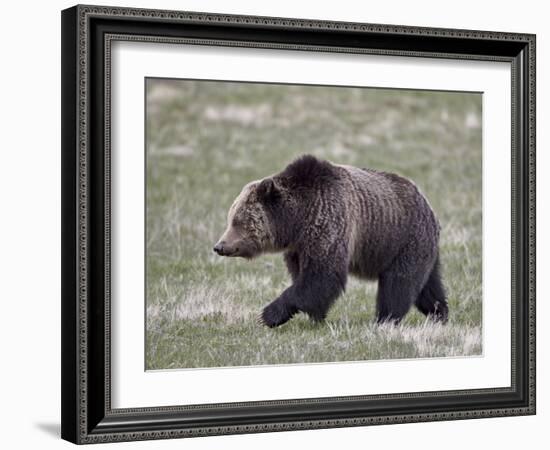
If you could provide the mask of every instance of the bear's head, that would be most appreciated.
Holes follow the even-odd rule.
[[[262,253],[278,250],[277,243],[273,206],[280,203],[282,195],[273,178],[266,178],[260,181],[255,181],[246,185],[230,207],[227,218],[227,228],[213,249],[218,254],[222,256],[252,258]]]
[[[307,212],[329,186],[338,180],[337,168],[326,161],[320,160],[310,155],[304,155],[291,163],[280,173],[246,185],[233,203],[228,214],[227,229],[214,247],[215,252],[223,256],[237,256],[251,258],[265,252],[273,252],[285,250],[296,243],[300,238],[310,219]]]

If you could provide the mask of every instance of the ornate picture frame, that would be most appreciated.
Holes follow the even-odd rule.
[[[227,15],[78,5],[62,12],[62,438],[78,444],[91,443],[386,424],[535,414],[535,35],[523,34],[280,18]],[[118,41],[209,46],[288,50],[427,58],[506,62],[511,66],[511,230],[511,386],[472,389],[270,400],[129,408],[113,408],[111,400],[113,363],[111,352],[111,181],[111,45]]]

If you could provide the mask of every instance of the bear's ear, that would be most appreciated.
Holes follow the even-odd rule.
[[[268,201],[275,200],[280,194],[277,186],[272,178],[266,178],[260,182],[257,188],[257,193],[259,198],[264,201]]]

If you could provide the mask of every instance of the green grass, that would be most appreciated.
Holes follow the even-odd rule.
[[[148,369],[230,366],[475,355],[481,354],[482,275],[481,144],[481,94],[391,90],[158,80],[150,79],[147,85],[147,273],[146,365]],[[428,198],[442,225],[441,260],[450,306],[450,320],[446,326],[433,324],[413,309],[399,327],[374,325],[376,285],[351,278],[345,294],[336,303],[324,324],[313,324],[302,314],[276,330],[257,325],[255,316],[290,283],[281,255],[266,255],[251,261],[223,258],[212,253],[212,247],[225,228],[227,210],[245,183],[282,170],[293,158],[306,152],[340,163],[391,171],[412,178]]]

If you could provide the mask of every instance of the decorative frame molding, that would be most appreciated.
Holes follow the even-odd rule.
[[[62,12],[62,387],[62,437],[76,443],[90,443],[323,428],[535,414],[535,35],[524,34],[264,17],[227,15],[78,5]],[[117,40],[298,50],[495,61],[508,61],[512,66],[512,384],[507,388],[432,392],[203,405],[125,409],[112,409],[110,399],[110,85],[111,43]]]

